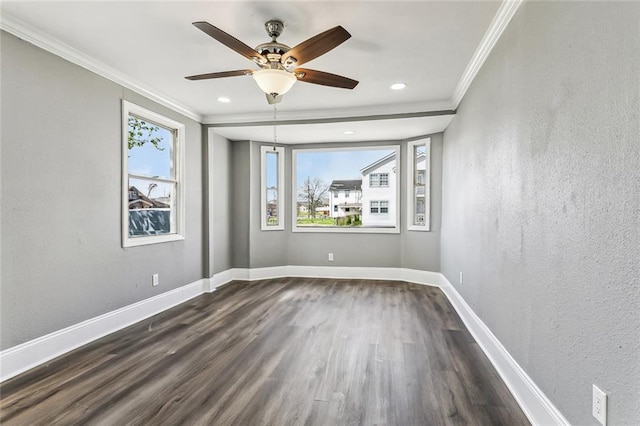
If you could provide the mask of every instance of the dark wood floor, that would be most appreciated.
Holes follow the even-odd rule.
[[[153,425],[196,424],[221,425],[514,425],[530,424],[439,288],[385,281],[286,278],[253,282],[235,282],[102,339],[8,381],[0,386],[0,422],[4,425],[68,424]]]

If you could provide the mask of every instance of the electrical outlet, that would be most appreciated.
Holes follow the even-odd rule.
[[[334,254],[332,253],[328,253],[328,261],[333,262],[334,260]]]
[[[459,274],[459,283],[462,284],[463,284],[463,274],[462,270]]]
[[[595,385],[593,385],[592,410],[592,415],[604,426],[606,426],[607,422],[607,395],[600,389]]]
[[[158,275],[157,273],[152,275],[152,286],[158,286],[159,284],[159,273]]]

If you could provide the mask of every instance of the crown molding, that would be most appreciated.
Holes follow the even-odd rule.
[[[487,58],[517,10],[524,0],[503,0],[497,12],[465,70],[454,91],[451,101],[454,109],[456,109]]]
[[[400,115],[410,117],[414,116],[434,115],[430,113],[446,111],[454,114],[450,100],[442,101],[419,102],[399,104],[374,105],[365,107],[349,108],[337,108],[329,110],[310,110],[278,111],[278,122],[295,122],[318,121],[324,122],[355,121],[362,121],[362,117],[380,117],[395,118]],[[203,116],[203,124],[215,127],[239,125],[246,123],[273,123],[273,112],[259,112],[261,113],[245,114],[210,115]]]
[[[3,12],[0,18],[0,29],[66,60],[146,97],[191,119],[202,122],[202,116],[187,106],[181,104],[143,84],[133,79],[129,76],[113,68],[46,34]]]

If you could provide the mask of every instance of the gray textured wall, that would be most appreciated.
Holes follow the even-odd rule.
[[[243,167],[241,172],[235,171],[234,192],[243,193],[249,186],[250,208],[248,247],[243,237],[239,243],[234,239],[232,246],[235,259],[246,259],[249,263],[234,262],[234,267],[264,267],[288,265],[319,266],[394,267],[402,267],[439,272],[440,256],[441,180],[442,134],[431,135],[432,152],[431,157],[432,170],[431,193],[431,232],[407,231],[404,190],[406,185],[403,170],[401,182],[401,234],[300,233],[291,231],[291,209],[292,189],[291,150],[298,148],[311,148],[310,144],[286,146],[285,189],[285,231],[261,231],[260,226],[259,207],[260,199],[260,142],[250,142],[250,152],[245,152],[245,142],[236,148],[238,142],[234,142],[235,167]],[[401,143],[402,171],[406,162],[406,143]],[[245,171],[251,170],[250,185],[237,174],[242,174],[242,178],[247,178]],[[314,148],[330,147],[336,145],[326,144],[313,144]],[[329,262],[326,255],[330,252],[334,253],[335,261]],[[369,144],[367,145],[388,145],[389,141]]]
[[[183,117],[86,70],[2,32],[0,36],[2,71],[1,245],[1,349],[7,348],[200,279],[203,262],[201,125]],[[186,240],[182,241],[123,249],[121,245],[121,102],[123,98],[186,124]],[[160,285],[152,288],[150,276],[159,272]]]
[[[444,137],[443,181],[442,271],[518,362],[573,425],[598,425],[591,415],[591,384],[596,384],[609,394],[609,425],[637,425],[640,420],[640,193],[640,3],[636,2],[526,2],[520,8],[467,93]],[[458,271],[464,271],[464,284],[458,284]]]
[[[211,277],[216,273],[232,268],[232,231],[233,203],[230,203],[233,178],[232,171],[232,143],[223,137],[209,130],[208,135],[208,157],[207,170],[210,175],[209,184],[204,194],[210,196],[210,204],[209,224],[211,231],[208,235],[209,241],[209,269],[206,276]]]
[[[231,156],[231,166],[232,190],[230,201],[232,206],[231,215],[231,244],[229,248],[231,252],[231,261],[233,268],[246,268],[250,267],[250,234],[249,230],[250,214],[250,141],[239,141],[232,143]]]

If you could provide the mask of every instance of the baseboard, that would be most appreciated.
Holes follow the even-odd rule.
[[[208,285],[207,292],[213,292],[217,288],[234,280],[234,274],[232,268],[213,275],[210,279],[207,280]]]
[[[445,276],[441,274],[441,288],[479,345],[507,386],[529,420],[534,425],[571,425],[568,421],[513,358],[491,331],[475,313]]]
[[[432,272],[405,268],[379,267],[344,267],[288,265],[274,267],[252,268],[238,268],[230,269],[214,275],[212,282],[213,288],[233,280],[248,281],[286,277],[331,278],[355,279],[390,280],[403,281],[435,286],[440,286],[441,274]]]
[[[0,352],[0,382],[8,379],[90,342],[175,306],[203,293],[206,283],[204,279],[192,283],[85,321],[13,347]]]

